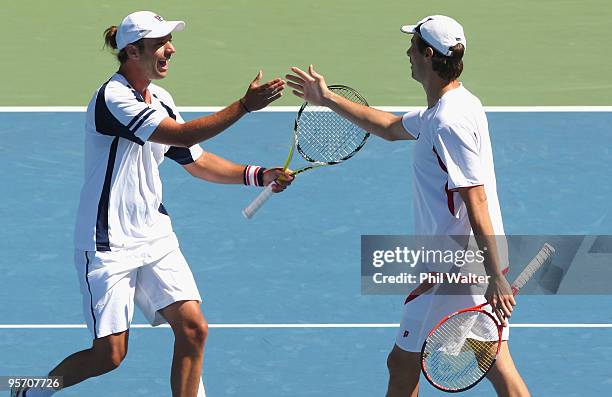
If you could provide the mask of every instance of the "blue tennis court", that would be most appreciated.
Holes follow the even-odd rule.
[[[326,328],[307,324],[386,324],[399,322],[402,296],[365,296],[360,293],[360,236],[364,234],[409,234],[412,230],[411,142],[387,142],[374,138],[349,163],[301,175],[287,192],[272,198],[252,220],[246,221],[239,212],[259,191],[250,187],[213,185],[196,180],[171,161],[163,165],[164,202],[204,299],[203,309],[212,326],[205,353],[204,374],[208,396],[290,396],[337,395],[365,396],[384,395],[387,379],[385,361],[396,331],[390,327],[359,327]],[[72,233],[81,182],[84,112],[1,112],[0,117],[0,184],[2,191],[0,240],[4,254],[0,260],[0,375],[43,375],[70,353],[90,346],[90,334],[85,328],[28,329],[27,325],[82,324],[81,299],[73,264]],[[612,234],[610,207],[612,156],[612,112],[494,112],[489,115],[500,199],[507,234]],[[612,328],[540,327],[536,324],[563,323],[579,324],[612,323],[611,296],[521,296],[512,323],[527,325],[512,329],[510,343],[514,358],[533,396],[599,396],[612,385]],[[65,390],[61,395],[97,397],[135,395],[168,396],[172,334],[169,328],[138,328],[131,331],[128,357],[119,370]],[[247,116],[230,130],[201,146],[234,161],[281,166],[288,148],[294,112],[262,112]],[[466,395],[491,396],[493,390],[485,381]],[[442,396],[423,380],[421,396]],[[304,327],[258,328],[263,324],[299,324]],[[228,324],[248,324],[234,328],[222,327]],[[188,120],[200,114],[183,113]],[[145,323],[139,313],[134,323]]]

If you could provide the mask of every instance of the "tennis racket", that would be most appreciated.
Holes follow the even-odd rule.
[[[293,139],[288,156],[283,168],[284,170],[288,168],[295,150],[310,164],[292,172],[294,175],[323,166],[337,164],[350,158],[364,146],[369,134],[358,126],[325,107],[317,106],[305,102],[298,111],[295,121]],[[242,212],[245,217],[250,219],[271,196],[273,184],[269,184]],[[327,87],[333,92],[353,102],[368,106],[367,101],[352,88],[342,85],[331,85]]]
[[[426,379],[435,387],[446,392],[460,392],[471,388],[484,378],[495,362],[501,346],[503,326],[492,314],[483,309],[486,303],[458,311],[442,319],[430,332],[421,350],[421,366]],[[538,269],[550,260],[555,251],[553,247],[546,243],[511,285],[513,295],[517,294]]]

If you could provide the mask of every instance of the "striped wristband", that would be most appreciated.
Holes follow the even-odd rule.
[[[262,167],[258,166],[251,165],[247,165],[244,170],[243,177],[243,181],[245,185],[256,186],[263,186],[263,176],[266,169]]]

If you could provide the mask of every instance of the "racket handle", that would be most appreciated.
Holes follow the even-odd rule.
[[[519,290],[523,287],[540,268],[546,263],[550,261],[555,252],[554,247],[547,243],[545,243],[538,253],[530,262],[511,285],[513,295],[517,295]]]
[[[242,213],[246,219],[251,219],[254,215],[260,208],[269,198],[273,193],[272,189],[275,183],[276,182],[271,182],[273,183],[268,184],[264,189],[247,207],[242,210]]]

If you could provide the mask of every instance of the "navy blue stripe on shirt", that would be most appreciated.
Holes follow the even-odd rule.
[[[144,145],[144,141],[134,135],[127,126],[124,126],[120,121],[115,118],[108,108],[105,101],[105,91],[109,82],[105,82],[99,90],[97,94],[95,106],[95,121],[96,131],[105,135],[122,137],[140,145]]]
[[[455,216],[454,193],[454,192],[448,189],[448,179],[444,187],[447,198],[447,206],[449,210],[450,213],[454,216]],[[448,176],[448,172],[447,168],[442,160],[438,154],[434,146],[432,149],[437,158],[438,163],[444,173],[445,172]]]
[[[161,101],[156,95],[153,96],[158,99],[161,105],[163,106],[167,113],[169,117],[170,117],[175,120],[178,118],[172,109],[172,108]]]
[[[141,94],[136,91],[137,90],[131,89],[132,93],[133,93],[136,100],[140,102],[145,102],[145,101]],[[131,88],[129,85],[126,87]]]
[[[182,165],[192,164],[196,159],[192,158],[191,152],[189,148],[171,146],[168,150],[164,155],[164,156],[169,158]]]
[[[90,307],[91,313],[93,320],[93,325],[94,339],[97,339],[97,323],[94,310],[93,303],[93,296],[91,291],[91,287],[88,279],[89,267],[89,257],[88,259],[87,251],[85,251],[86,263],[85,275],[85,279],[90,297]]]
[[[151,109],[147,107],[147,108],[144,109],[133,118],[127,126],[128,129],[132,129],[131,128],[142,115],[149,110]]]
[[[116,137],[113,141],[110,148],[107,166],[103,188],[99,199],[97,215],[95,239],[97,251],[111,251],[110,247],[108,227],[108,218],[111,184],[115,161],[118,147],[119,137]]]
[[[182,165],[186,165],[192,163],[196,160],[192,156],[189,148],[171,146],[167,152],[164,155],[169,158]],[[154,97],[157,98],[166,111],[169,117],[175,120],[178,119],[172,108],[164,103],[154,94]]]
[[[133,133],[135,133],[142,125],[155,111],[156,110],[152,109],[147,113],[146,113],[134,127],[131,131]]]

